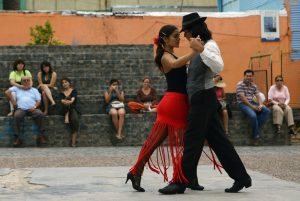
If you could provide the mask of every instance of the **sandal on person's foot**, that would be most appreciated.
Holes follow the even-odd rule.
[[[115,136],[118,140],[122,140],[122,136],[121,136],[117,134]]]
[[[277,134],[281,134],[281,128],[278,124],[278,126],[276,126],[276,130],[275,133]]]

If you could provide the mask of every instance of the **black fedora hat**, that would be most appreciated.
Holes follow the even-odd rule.
[[[196,13],[191,13],[187,15],[184,15],[182,21],[182,28],[180,32],[184,31],[193,26],[194,25],[201,23],[205,21],[207,17],[200,17],[198,13],[194,12]]]

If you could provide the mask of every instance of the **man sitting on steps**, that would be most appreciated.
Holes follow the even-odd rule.
[[[19,88],[14,86],[5,91],[5,94],[12,103],[14,107],[13,119],[14,137],[14,141],[13,146],[17,146],[21,145],[20,135],[20,131],[21,123],[25,116],[31,116],[37,125],[39,130],[38,142],[42,144],[46,143],[43,133],[44,132],[43,119],[44,115],[38,108],[41,102],[41,96],[37,89],[32,87],[31,83],[32,83],[31,77],[27,76],[23,76],[21,80],[21,84],[23,85],[23,88]],[[16,95],[16,101],[11,94],[13,91]]]

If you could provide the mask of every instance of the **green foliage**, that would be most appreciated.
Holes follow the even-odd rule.
[[[36,27],[30,27],[30,30],[31,42],[27,44],[29,45],[61,45],[65,44],[61,41],[54,39],[54,35],[55,31],[53,30],[51,25],[49,21],[46,21],[44,25],[45,26],[39,25],[34,26]]]

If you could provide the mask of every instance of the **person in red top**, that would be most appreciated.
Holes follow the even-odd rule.
[[[165,181],[168,181],[167,172],[167,167],[171,161],[173,168],[173,173],[172,182],[180,182],[182,177],[181,165],[181,161],[183,150],[183,135],[187,125],[187,121],[189,105],[186,86],[187,80],[187,69],[186,64],[192,57],[195,53],[192,49],[189,53],[181,57],[177,57],[174,52],[174,49],[179,47],[180,35],[178,28],[172,25],[165,25],[160,29],[158,37],[155,42],[157,46],[155,62],[161,72],[165,75],[167,83],[167,90],[157,108],[157,117],[152,129],[139,154],[139,156],[134,166],[130,168],[130,171],[128,172],[126,181],[131,180],[133,188],[139,192],[144,192],[145,190],[141,186],[141,176],[145,166],[147,163],[151,170],[157,173],[162,173]],[[194,190],[203,190],[203,187],[198,184],[197,177],[192,186],[188,187]],[[163,145],[165,140],[169,147],[168,150],[170,157],[166,156]],[[157,160],[151,160],[151,155],[157,148],[157,157],[161,156],[161,158],[157,158]],[[159,161],[163,164],[154,164],[153,161]]]
[[[151,86],[151,81],[149,77],[147,76],[145,76],[142,81],[142,86],[137,92],[136,102],[132,101],[128,102],[128,105],[129,109],[135,113],[144,112],[156,112],[157,110],[157,105],[158,101],[157,94],[156,90]]]
[[[214,77],[214,79],[216,90],[216,95],[218,100],[220,104],[220,108],[222,115],[224,130],[226,135],[229,135],[229,131],[228,126],[229,118],[227,108],[227,104],[225,100],[225,94],[224,87],[226,87],[226,85],[224,82],[222,77],[218,74],[217,73]]]

